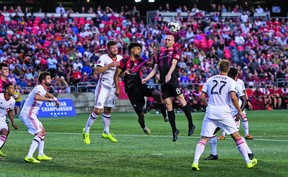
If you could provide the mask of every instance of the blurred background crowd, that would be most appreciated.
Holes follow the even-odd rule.
[[[59,4],[55,11],[60,17],[50,16],[43,12],[43,17],[36,17],[28,8],[14,7],[7,8],[5,5],[0,13],[0,61],[9,64],[9,81],[20,86],[22,93],[28,93],[37,82],[37,77],[41,71],[46,70],[52,72],[53,82],[52,93],[64,93],[94,91],[98,78],[95,71],[99,57],[106,52],[106,45],[109,40],[117,40],[119,51],[119,55],[128,56],[128,45],[132,42],[140,42],[143,46],[142,57],[151,60],[151,53],[164,49],[164,41],[168,30],[166,26],[168,22],[165,17],[157,14],[148,25],[140,15],[140,11],[135,7],[122,6],[117,12],[109,7],[83,7],[78,13],[93,14],[93,17],[71,17],[72,9],[68,9]],[[211,76],[218,73],[217,65],[220,60],[227,59],[240,71],[239,77],[245,82],[252,107],[249,109],[282,109],[287,107],[288,55],[288,18],[270,18],[270,9],[259,6],[254,7],[253,10],[244,10],[238,5],[229,8],[222,5],[217,6],[213,4],[208,17],[206,12],[200,9],[195,5],[191,7],[181,6],[173,10],[168,3],[155,9],[164,12],[178,12],[173,21],[178,21],[181,26],[178,36],[176,47],[182,55],[178,64],[180,76],[179,80],[182,86],[187,100],[195,111],[200,111],[204,109],[200,102],[199,97],[203,83]],[[241,17],[221,17],[221,14],[226,12],[241,13]],[[148,81],[151,86],[158,87],[158,76]],[[267,13],[265,17],[254,18],[253,13]],[[147,75],[152,68],[143,67],[143,75]],[[148,103],[147,111],[153,107],[153,100],[148,99]],[[3,16],[10,12],[9,21]],[[182,17],[181,12],[186,12],[188,16]],[[120,98],[125,98],[124,88]]]

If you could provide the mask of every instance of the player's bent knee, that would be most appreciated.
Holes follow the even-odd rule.
[[[7,136],[9,133],[7,129],[3,129],[0,131],[1,135],[3,135]]]

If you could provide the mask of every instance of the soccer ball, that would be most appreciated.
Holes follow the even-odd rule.
[[[174,22],[169,22],[167,26],[170,32],[174,33],[179,31],[180,29],[180,24],[178,22],[172,21]]]

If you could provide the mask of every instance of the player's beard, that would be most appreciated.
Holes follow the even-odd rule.
[[[135,58],[141,57],[140,56],[140,54],[134,54]]]
[[[45,86],[49,87],[53,84],[51,83],[49,83],[45,82]]]

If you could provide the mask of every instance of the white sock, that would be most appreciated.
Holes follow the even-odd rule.
[[[194,163],[199,164],[199,160],[201,156],[204,151],[206,143],[207,142],[203,139],[200,139],[196,146],[194,158],[193,165]]]
[[[90,129],[90,127],[91,127],[98,116],[99,115],[95,114],[94,110],[90,115],[87,121],[84,131],[85,133],[89,133]]]
[[[0,138],[0,150],[6,141],[6,135],[1,135]]]
[[[252,152],[247,143],[245,139],[245,138],[242,137],[242,139],[245,143],[247,145],[246,149],[247,147],[247,150],[248,154],[252,154]]]
[[[246,163],[250,163],[250,160],[248,154],[247,148],[248,146],[245,141],[244,142],[242,137],[240,138],[239,139],[235,141],[237,147],[240,153],[246,162]]]
[[[111,115],[109,114],[104,114],[103,112],[102,116],[102,120],[104,127],[104,132],[105,134],[109,134],[110,133],[109,126],[110,128],[110,123],[111,119],[110,121]]]
[[[38,150],[38,154],[39,156],[43,156],[44,154],[44,140],[45,136],[42,136],[41,139],[40,143],[39,141]]]
[[[224,138],[226,134],[225,130],[221,129],[222,131],[222,135]]]
[[[246,119],[242,121],[242,123],[244,131],[245,136],[249,135],[248,124],[248,119]]]
[[[39,142],[40,144],[41,139],[37,134],[32,141],[31,145],[30,146],[29,153],[28,151],[27,157],[30,158],[32,157],[35,151],[38,146]]]
[[[214,136],[210,138],[209,142],[211,149],[211,154],[213,155],[217,155],[217,138],[215,134]]]

